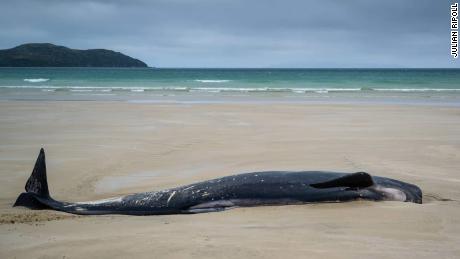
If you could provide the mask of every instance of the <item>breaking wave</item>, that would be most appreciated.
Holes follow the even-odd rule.
[[[258,87],[189,87],[181,86],[161,87],[113,86],[109,87],[83,86],[63,86],[41,85],[29,86],[31,85],[21,85],[17,86],[0,86],[0,89],[16,89],[33,90],[39,89],[50,92],[55,91],[88,92],[106,92],[121,91],[140,92],[138,93],[157,91],[182,92],[198,92],[219,93],[232,92],[255,93],[289,93],[300,94],[315,93],[319,94],[336,93],[359,92],[402,92],[406,93],[435,92],[460,92],[460,88],[308,88]],[[26,82],[46,82],[42,81],[38,79],[26,79],[29,80],[35,80]],[[46,81],[50,79],[42,79]]]
[[[232,81],[230,80],[207,80],[198,79],[194,80],[195,82],[208,83],[226,83]]]
[[[45,78],[27,78],[23,80],[26,82],[35,83],[46,82],[50,80],[51,79]]]

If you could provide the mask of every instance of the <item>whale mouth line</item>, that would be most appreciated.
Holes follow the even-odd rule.
[[[400,201],[404,202],[407,201],[407,195],[402,191],[398,189],[389,187],[385,187],[380,185],[375,185],[368,188],[370,189],[370,190],[378,193],[382,195],[384,199],[384,200],[395,201]]]

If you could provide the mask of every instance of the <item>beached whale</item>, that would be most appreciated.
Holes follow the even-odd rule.
[[[422,203],[422,192],[419,187],[411,184],[383,177],[372,176],[365,172],[349,173],[314,171],[306,171],[292,172],[280,171],[258,172],[233,175],[174,188],[152,192],[138,193],[125,196],[94,201],[82,202],[65,202],[57,201],[50,197],[48,187],[46,173],[45,154],[43,149],[41,149],[32,173],[25,186],[26,192],[21,193],[13,206],[23,206],[35,209],[51,209],[76,214],[90,215],[111,214],[143,215],[182,214],[219,211],[234,207],[249,206],[297,204],[327,202],[342,202],[362,199],[376,201],[388,200],[418,203]]]

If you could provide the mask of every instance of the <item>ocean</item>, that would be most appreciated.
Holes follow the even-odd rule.
[[[116,100],[139,101],[239,101],[252,100],[263,101],[273,100],[287,102],[331,101],[394,102],[436,103],[458,105],[460,101],[460,69],[190,69],[168,68],[0,68],[0,100]]]

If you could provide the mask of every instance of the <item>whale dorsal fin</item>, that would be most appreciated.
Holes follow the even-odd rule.
[[[341,187],[356,188],[365,188],[373,185],[374,183],[371,176],[368,173],[364,172],[355,172],[357,173],[350,174],[340,177],[324,182],[310,184],[311,187],[322,189],[327,188]]]

